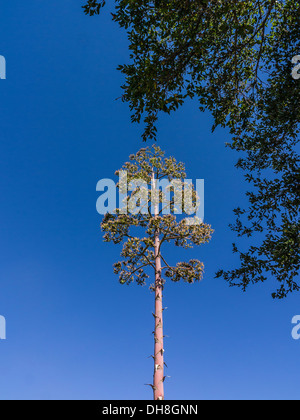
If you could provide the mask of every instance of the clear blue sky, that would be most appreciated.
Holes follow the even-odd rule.
[[[0,53],[7,59],[7,80],[0,80],[1,101],[0,184],[1,197],[0,218],[0,312],[7,320],[7,340],[0,340],[0,399],[152,399],[152,390],[143,384],[151,382],[153,372],[152,359],[147,358],[153,351],[153,296],[146,287],[120,286],[111,266],[119,257],[120,247],[102,242],[100,228],[101,217],[96,211],[96,182],[102,178],[111,178],[124,161],[141,147],[141,127],[131,124],[128,106],[115,100],[121,93],[122,75],[116,71],[117,65],[126,61],[128,54],[124,33],[111,22],[108,8],[101,17],[86,17],[80,7],[84,0],[2,2],[0,19]],[[291,317],[300,313],[299,294],[292,295],[285,301],[272,301],[271,294],[277,284],[271,279],[263,285],[252,286],[247,293],[228,286],[222,279],[213,279],[216,269],[233,267],[237,262],[230,249],[234,238],[227,225],[233,221],[232,208],[244,202],[245,185],[241,174],[234,167],[237,156],[223,145],[229,139],[225,130],[219,129],[211,135],[211,116],[197,111],[197,104],[191,102],[170,117],[162,117],[159,126],[159,144],[167,153],[186,163],[189,178],[205,178],[205,221],[216,229],[211,243],[197,249],[174,253],[173,258],[199,257],[205,264],[205,278],[196,285],[167,284],[165,291],[165,333],[170,336],[165,345],[169,379],[166,383],[166,399],[298,399],[300,395],[300,342],[291,338]]]

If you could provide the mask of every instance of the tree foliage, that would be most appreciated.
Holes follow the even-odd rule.
[[[127,31],[131,61],[118,67],[125,77],[122,99],[130,105],[133,123],[144,121],[145,127],[142,139],[155,138],[157,133],[156,124],[160,112],[169,114],[183,104],[187,98],[197,98],[201,110],[209,110],[215,119],[212,129],[219,125],[227,127],[233,139],[228,146],[240,152],[241,156],[236,167],[245,171],[245,177],[249,184],[248,198],[249,206],[245,209],[236,209],[237,223],[231,227],[240,236],[253,237],[255,242],[243,253],[234,244],[233,251],[239,253],[241,264],[239,268],[226,271],[220,270],[216,276],[222,276],[232,285],[240,285],[244,291],[249,284],[266,280],[269,272],[280,284],[273,297],[282,298],[294,290],[299,290],[297,279],[300,265],[299,258],[299,156],[296,152],[296,145],[299,138],[300,102],[300,81],[291,78],[292,58],[300,53],[300,4],[298,0],[256,0],[252,1],[178,0],[169,1],[117,0],[112,19]],[[98,14],[104,3],[91,0],[84,6],[86,14]]]

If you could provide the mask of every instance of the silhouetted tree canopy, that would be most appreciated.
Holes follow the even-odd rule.
[[[279,283],[272,297],[283,298],[290,292],[300,288],[297,278],[299,270],[299,202],[300,182],[299,159],[296,148],[299,137],[300,104],[300,80],[292,77],[292,58],[300,53],[300,4],[298,0],[262,0],[250,1],[182,0],[164,1],[120,0],[115,2],[115,10],[111,17],[127,32],[130,54],[130,63],[118,66],[125,78],[122,100],[129,103],[133,122],[144,122],[143,140],[155,138],[157,134],[156,124],[160,111],[169,114],[183,104],[188,97],[198,99],[200,110],[209,110],[214,118],[213,131],[218,124],[229,129],[232,139],[228,146],[241,152],[241,156],[236,166],[245,172],[245,179],[250,183],[248,192],[249,206],[244,209],[235,209],[237,220],[231,227],[239,237],[245,236],[253,239],[247,250],[242,252],[234,243],[232,250],[240,255],[240,266],[234,269],[218,271],[217,277],[222,277],[232,285],[238,285],[245,290],[249,284],[265,281],[270,273]],[[89,0],[83,9],[87,15],[99,14],[106,1]]]

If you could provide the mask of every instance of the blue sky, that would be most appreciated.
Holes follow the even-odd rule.
[[[153,296],[146,286],[120,286],[111,265],[119,258],[120,247],[102,242],[100,228],[101,217],[96,211],[96,184],[99,179],[113,177],[115,170],[142,146],[141,127],[131,124],[128,106],[117,99],[121,93],[122,75],[116,71],[117,65],[127,61],[126,35],[110,20],[109,9],[105,10],[102,17],[86,18],[81,8],[82,0],[46,1],[4,2],[1,7],[0,26],[0,52],[7,60],[7,80],[0,80],[1,99],[0,186],[1,196],[0,219],[0,315],[6,316],[7,340],[0,340],[1,377],[0,382],[0,399],[152,399],[152,390],[143,384],[151,382],[153,372],[152,359],[147,358],[153,351]],[[231,243],[236,239],[227,226],[233,219],[232,208],[244,203],[245,184],[241,173],[233,167],[238,155],[223,146],[230,137],[220,128],[211,134],[211,115],[199,113],[196,103],[190,102],[170,117],[160,119],[158,143],[166,153],[185,163],[189,178],[205,178],[205,220],[216,230],[211,243],[193,250],[168,253],[174,260],[197,257],[205,263],[205,280],[195,285],[167,284],[165,290],[165,332],[169,337],[165,344],[168,380],[165,389],[167,399],[298,399],[300,395],[300,369],[297,363],[300,352],[300,341],[291,339],[292,317],[300,313],[299,295],[295,294],[283,301],[274,301],[270,296],[276,285],[273,279],[262,285],[252,286],[246,293],[228,286],[222,279],[213,279],[217,268],[232,268],[237,262],[231,251]]]

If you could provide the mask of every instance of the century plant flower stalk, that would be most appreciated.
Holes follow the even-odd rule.
[[[154,234],[155,238],[154,244],[155,256],[155,311],[154,316],[155,320],[154,339],[155,343],[154,348],[154,371],[153,386],[154,400],[164,400],[164,366],[163,325],[163,307],[162,302],[163,286],[161,272],[160,242],[159,231],[157,227]],[[155,204],[154,216],[156,219],[159,215],[159,209],[158,204]],[[154,172],[152,172],[152,185],[155,189],[155,183]]]
[[[135,282],[139,285],[145,285],[150,276],[154,276],[154,284],[149,285],[155,296],[154,314],[155,323],[154,330],[154,352],[153,356],[154,364],[153,384],[147,384],[152,387],[154,400],[164,400],[164,390],[164,365],[163,305],[162,300],[166,279],[176,282],[182,280],[191,284],[202,279],[204,267],[203,263],[196,259],[192,259],[187,262],[178,262],[175,266],[169,264],[163,251],[167,243],[174,243],[176,247],[189,248],[209,242],[213,231],[210,226],[195,218],[191,224],[185,217],[178,221],[174,214],[191,215],[191,208],[197,208],[198,197],[193,185],[186,187],[185,182],[186,175],[184,165],[178,162],[172,157],[166,158],[164,152],[157,146],[141,148],[136,154],[130,156],[130,161],[125,163],[120,170],[115,173],[121,177],[117,186],[120,192],[124,197],[115,211],[106,213],[101,224],[105,241],[117,244],[123,243],[121,254],[122,260],[114,263],[114,271],[119,277],[120,284],[128,284]],[[159,183],[163,180],[167,180],[174,190],[173,196],[168,192],[159,190]],[[138,232],[144,232],[139,236],[133,236],[131,228],[139,228]],[[178,200],[182,192],[184,197],[189,196],[192,200]],[[175,191],[174,185],[179,186],[180,190]],[[166,208],[171,211],[166,213]],[[127,177],[122,176],[125,172]]]

